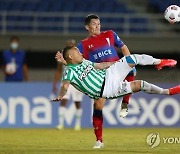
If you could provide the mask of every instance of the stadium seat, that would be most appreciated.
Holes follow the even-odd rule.
[[[154,8],[152,9],[156,12],[164,12],[166,8],[170,5],[176,5],[180,6],[180,0],[172,0],[174,1],[170,0],[149,0],[149,4],[151,8]]]
[[[23,3],[20,1],[12,1],[12,4],[11,2],[9,6],[11,6],[7,9],[10,11],[16,11],[24,9],[23,8]]]
[[[29,1],[31,2],[26,1],[28,2],[24,2],[22,9],[22,11],[35,11],[36,6],[37,8],[37,3],[33,2]]]
[[[130,32],[135,33],[139,33],[140,32],[141,33],[148,32],[147,24],[148,22],[146,18],[140,17],[138,18],[130,18],[129,23],[130,21]]]
[[[11,25],[7,25],[7,30],[8,30],[12,31],[17,29],[19,31],[23,30],[28,31],[32,30],[32,27],[28,26],[28,23],[33,23],[36,19],[39,25],[37,29],[39,31],[45,32],[58,31],[63,31],[63,24],[64,20],[63,13],[67,12],[74,13],[74,12],[87,13],[91,12],[92,13],[103,13],[108,15],[109,12],[113,13],[122,14],[122,15],[126,13],[135,13],[135,10],[131,9],[128,8],[126,4],[121,1],[114,0],[108,1],[110,0],[97,0],[95,4],[92,0],[85,0],[87,1],[81,0],[42,0],[38,1],[32,0],[34,1],[16,0],[1,0],[0,3],[0,11],[19,11],[41,13],[41,12],[46,13],[53,12],[60,13],[60,16],[52,17],[48,13],[48,16],[40,16],[39,15],[37,19],[32,15],[33,16],[25,15],[26,14],[19,16],[7,16],[6,20],[9,22],[13,22],[26,23],[26,26],[22,25],[21,27],[17,25],[19,24]],[[124,24],[124,19],[120,17],[118,18],[109,18],[105,16],[101,18],[101,22],[106,25],[115,24]],[[77,22],[82,22],[84,21],[84,17],[72,17],[68,18],[69,21],[69,25],[74,24]],[[72,32],[77,32],[84,31],[84,26],[83,28],[75,27],[69,27],[69,31]],[[145,24],[147,21],[145,20],[141,20],[141,22],[135,19],[134,18],[134,22],[133,19],[130,21],[133,25],[133,22],[137,23],[137,22]],[[120,32],[124,31],[121,25],[119,26],[121,27],[117,28],[116,27],[116,31]],[[157,4],[159,0],[152,0],[151,4],[154,5],[159,5]],[[134,31],[141,31],[141,29],[132,28],[131,30]],[[51,26],[51,24],[54,25],[60,25],[58,26]],[[143,28],[142,31],[146,31]],[[113,30],[113,25],[112,28]]]
[[[1,0],[0,3],[0,11],[4,11],[8,10],[8,8],[10,4],[10,2],[9,1]]]

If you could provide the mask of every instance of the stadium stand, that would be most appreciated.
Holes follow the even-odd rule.
[[[170,5],[174,5],[172,4],[180,6],[180,0],[172,0],[174,1],[170,0],[149,0],[148,3],[149,1],[149,5],[148,5],[150,10],[152,10],[154,12],[164,12],[164,10]]]
[[[106,1],[108,0],[99,0],[94,3],[90,0],[86,0],[86,3],[83,2],[83,0],[48,0],[44,1],[36,0],[0,0],[0,12],[7,12],[6,19],[7,24],[6,28],[6,32],[33,32],[31,31],[40,32],[80,32],[84,31],[82,23],[84,19],[84,14],[93,13],[104,13],[102,14],[115,13],[121,16],[129,14],[136,14],[135,10],[127,7],[126,3],[116,0]],[[102,21],[105,23],[104,29],[108,29],[109,25],[112,25],[112,29],[118,32],[122,32],[127,31],[125,27],[125,21],[125,17],[121,18],[121,17],[112,18],[112,17],[102,17]],[[129,21],[126,20],[130,24],[129,29],[130,32],[141,33],[150,31],[146,27],[148,20],[147,18],[136,17],[133,19],[129,19]],[[41,16],[41,13],[52,13],[59,14],[55,16],[53,15]],[[69,28],[64,29],[65,20],[69,20],[68,21]],[[75,13],[85,13],[81,16],[73,16],[72,12]],[[10,15],[8,14],[14,12],[24,12],[19,14],[14,14]],[[68,19],[65,18],[65,13],[70,13]],[[119,27],[115,26],[113,29],[113,24],[115,25],[119,24],[120,25],[124,25]],[[139,26],[131,28],[134,24],[141,25],[139,28]],[[32,13],[27,15],[26,14],[27,12]]]
[[[63,11],[68,12],[92,12],[111,12],[130,13],[134,11],[132,10],[128,10],[125,4],[118,2],[115,0],[108,1],[104,0],[99,0],[94,3],[93,4],[91,0],[86,0],[86,3],[83,3],[83,0],[53,0],[39,1],[31,0],[27,1],[23,0],[1,0],[0,3],[0,11],[35,11],[39,12],[44,11],[44,12],[48,11],[50,12],[52,11],[59,12]]]

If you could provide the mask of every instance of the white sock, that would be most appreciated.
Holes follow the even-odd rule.
[[[136,64],[137,66],[137,64],[142,65],[155,65],[160,63],[162,61],[160,59],[152,58],[154,57],[144,54],[140,55],[142,54],[134,54],[132,55],[131,56],[131,57]]]
[[[76,116],[75,127],[76,125],[81,126],[81,119],[82,113],[82,109],[77,109],[76,112]]]
[[[66,108],[67,107],[61,106],[59,108],[59,125],[64,125],[64,116]]]
[[[167,94],[167,89],[164,89],[157,86],[149,83],[145,81],[141,81],[141,90],[147,93],[154,94]]]

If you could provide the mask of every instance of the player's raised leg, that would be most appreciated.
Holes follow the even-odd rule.
[[[126,61],[130,64],[134,64],[134,62],[136,66],[137,64],[142,65],[155,65],[155,66],[158,70],[161,69],[166,66],[170,67],[174,67],[177,63],[177,61],[172,59],[157,59],[149,55],[143,54],[142,55],[138,54],[134,54],[126,57]]]
[[[154,94],[169,95],[171,95],[180,94],[180,85],[178,85],[178,86],[167,89],[164,89],[159,87],[155,85],[142,80],[138,80],[130,82],[130,86],[133,93],[139,92],[140,91],[144,91],[145,93]]]
[[[144,55],[136,54],[132,54],[134,55],[126,56],[125,58],[128,64],[132,67],[135,65],[139,64],[142,65],[155,65],[155,66],[158,70],[161,69],[166,66],[172,67],[176,65],[177,63],[178,62],[172,59],[162,59],[164,60],[154,58],[151,56],[143,54]],[[119,117],[123,117],[123,118],[127,116],[128,112],[128,106],[130,95],[127,95],[123,97],[122,103],[119,115],[121,116]],[[131,76],[130,81],[129,78],[127,78],[128,80],[127,80],[128,82],[133,81],[134,77],[133,79]]]

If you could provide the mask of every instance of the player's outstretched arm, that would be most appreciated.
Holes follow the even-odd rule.
[[[116,62],[104,62],[100,63],[94,63],[94,68],[97,69],[101,69],[99,70],[105,69],[109,67],[115,63]]]
[[[70,83],[68,80],[66,80],[62,82],[61,85],[60,92],[58,97],[50,101],[61,101],[62,100],[64,95],[66,94]]]
[[[121,47],[122,54],[125,56],[129,56],[130,54],[130,52],[127,46],[125,45]]]
[[[62,53],[59,51],[58,50],[55,56],[56,61],[62,64],[67,65],[67,63],[64,59]]]

